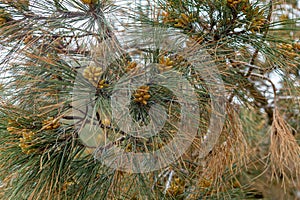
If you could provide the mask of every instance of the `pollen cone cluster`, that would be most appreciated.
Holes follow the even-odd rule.
[[[53,117],[50,118],[43,121],[43,127],[45,127],[45,130],[50,130],[57,129],[60,125],[60,123],[57,119],[56,121]]]
[[[135,62],[128,62],[127,66],[126,67],[126,72],[132,71],[132,70],[136,69],[137,65],[137,63]]]
[[[162,72],[172,69],[174,63],[171,59],[167,57],[168,58],[162,57],[159,59],[159,65],[158,67],[161,72]]]
[[[33,36],[30,34],[26,36],[23,41],[25,45],[26,44],[27,44],[33,40]]]
[[[227,3],[230,7],[234,7],[242,2],[242,0],[227,0]]]
[[[137,89],[138,90],[134,93],[133,97],[134,95],[134,101],[142,104],[143,105],[147,105],[148,101],[151,96],[150,97],[149,91],[150,87],[148,86],[141,86],[141,87]]]
[[[255,32],[260,32],[260,31],[263,27],[265,25],[266,19],[262,18],[255,18],[257,19],[253,19],[251,24],[250,31],[254,33]]]
[[[176,177],[171,183],[170,187],[167,191],[168,194],[172,196],[179,195],[183,193],[185,188],[185,181],[181,179],[178,177]]]
[[[36,134],[33,132],[29,131],[25,129],[24,128],[21,132],[22,136],[19,140],[20,141],[19,146],[21,149],[23,153],[29,154],[35,151],[33,150],[35,149],[29,149],[32,144],[32,137]]]
[[[294,44],[294,49],[298,51],[300,51],[300,42]]]
[[[178,22],[173,26],[181,28],[185,28],[188,27],[191,22],[191,21],[190,17],[183,13],[181,13],[180,18],[176,19],[175,18],[175,22]]]
[[[164,12],[162,13],[163,23],[166,24],[174,21],[174,19],[169,16],[171,15],[167,12]]]
[[[4,9],[0,8],[0,26],[4,25],[10,18],[11,17]]]
[[[109,86],[110,85],[105,82],[107,81],[103,79],[99,81],[97,87],[98,89],[102,89]]]
[[[103,72],[101,67],[89,66],[84,69],[83,74],[84,78],[86,78],[90,83],[96,87],[98,87],[98,83],[99,79]]]
[[[6,19],[2,17],[0,17],[0,26],[4,25],[6,23]]]
[[[300,45],[297,43],[293,45],[291,44],[281,44],[277,45],[277,48],[281,51],[284,56],[288,56],[290,58],[294,58],[298,56],[298,54],[296,52],[298,51],[298,47],[300,51]]]
[[[93,4],[95,4],[99,1],[97,0],[81,0],[82,2],[82,3],[90,5]]]

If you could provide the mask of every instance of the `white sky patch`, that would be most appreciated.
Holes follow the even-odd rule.
[[[277,90],[282,88],[281,84],[279,83],[282,81],[282,77],[278,72],[272,71],[274,72],[271,72],[269,76],[270,80],[274,83],[277,89]]]
[[[257,58],[259,61],[264,63],[265,62],[265,58],[261,52],[258,52],[258,54]],[[255,49],[254,47],[250,45],[246,45],[248,46],[248,51],[252,54],[256,51],[256,47]]]
[[[281,85],[282,78],[281,73],[283,72],[276,70],[278,71],[274,71],[269,74],[269,79],[272,81],[276,88],[276,92],[278,92],[282,87],[282,83]],[[271,88],[271,83],[267,81],[266,83],[269,87],[268,91],[269,95],[267,96],[271,98],[268,98],[268,102],[271,103],[273,101],[274,97],[274,92],[272,86]]]

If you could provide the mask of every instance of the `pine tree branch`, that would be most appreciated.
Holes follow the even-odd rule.
[[[270,24],[273,11],[273,0],[270,0],[269,5],[270,3],[269,8],[269,12],[265,22],[264,25],[264,26],[268,25],[267,26],[262,38],[262,41],[263,43],[266,38],[268,34],[269,30],[269,24]],[[250,65],[250,66],[256,63],[255,62],[255,61],[259,53],[260,49],[258,48],[256,48],[255,52],[254,52],[252,57],[249,63]],[[248,71],[245,75],[247,77],[249,77],[251,74],[253,70],[254,69],[250,67]]]

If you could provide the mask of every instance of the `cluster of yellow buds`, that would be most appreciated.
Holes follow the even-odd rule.
[[[294,45],[293,45],[295,50],[298,51],[300,51],[300,42],[296,42],[298,43],[294,43]]]
[[[58,119],[53,119],[55,118],[51,117],[45,120],[43,120],[43,126],[45,130],[50,130],[57,129],[60,125],[60,123]]]
[[[101,123],[105,126],[110,126],[111,124],[111,122],[109,118],[105,118],[101,120]]]
[[[6,18],[2,17],[0,17],[0,26],[4,25],[7,21]]]
[[[107,81],[103,79],[99,81],[97,87],[98,89],[102,89],[109,86],[110,85],[105,82]]]
[[[155,149],[160,149],[165,146],[164,142],[160,141],[156,141],[152,143],[151,146]]]
[[[19,126],[18,125],[14,120],[9,119],[8,121],[7,130],[10,134],[18,134],[20,133],[20,129],[15,126]]]
[[[33,150],[35,149],[29,149],[29,148],[32,144],[31,145],[32,138],[35,134],[34,132],[30,131],[26,130],[28,129],[24,129],[20,132],[22,133],[22,138],[19,138],[20,144],[19,142],[19,147],[20,147],[23,153],[29,154],[35,151]]]
[[[231,7],[237,7],[235,6],[239,4],[243,1],[241,0],[227,0],[227,4]]]
[[[181,18],[175,19],[176,24],[173,25],[176,27],[183,28],[187,28],[192,21],[190,16],[185,15],[187,14],[182,13],[181,12],[180,17]]]
[[[5,9],[1,8],[0,11],[0,26],[4,25],[8,20],[9,19],[11,18],[10,14],[8,13],[7,12]]]
[[[203,178],[198,182],[198,186],[202,188],[207,188],[211,186],[212,184],[212,180]]]
[[[126,68],[126,72],[128,72],[132,70],[136,69],[137,65],[137,63],[135,62],[128,62]]]
[[[89,66],[84,69],[83,74],[84,78],[85,78],[92,84],[96,87],[98,87],[98,82],[100,77],[103,73],[103,72],[101,67]]]
[[[27,44],[33,40],[33,36],[30,34],[31,35],[27,35],[24,39],[23,41],[25,45],[26,44]]]
[[[67,181],[63,183],[62,189],[63,191],[67,191],[69,187],[73,186],[75,183],[74,181]]]
[[[293,44],[288,44],[284,43],[286,44],[280,44],[276,45],[277,48],[281,50],[284,54],[284,56],[289,56],[287,57],[294,58],[298,56],[298,54],[294,51],[297,50],[299,49],[296,49],[300,47],[300,43],[298,47],[296,44],[292,45]]]
[[[17,134],[19,130],[19,129],[12,126],[8,126],[7,129],[8,132],[12,134]]]
[[[13,120],[8,120],[7,130],[8,130],[10,134],[15,134],[19,136],[19,146],[21,149],[23,153],[29,154],[35,151],[33,150],[35,149],[29,149],[29,148],[32,144],[32,139],[35,134],[35,133],[27,129],[23,129],[15,127],[18,126],[17,122]],[[20,137],[21,136],[23,137]]]
[[[161,58],[160,56],[159,63],[158,67],[161,72],[163,72],[169,70],[173,67],[174,62],[169,58],[167,57],[166,59],[163,55]]]
[[[185,188],[185,182],[181,179],[178,177],[176,178],[174,178],[174,179],[171,183],[170,187],[168,188],[167,193],[172,196],[174,196],[179,195],[183,193]]]
[[[213,179],[209,178],[204,178],[204,177],[200,179],[197,185],[198,186],[197,189],[199,186],[199,190],[206,193],[206,195],[209,195],[216,192],[215,188],[214,190],[212,186],[213,184]]]
[[[128,145],[127,143],[124,149],[125,152],[132,152],[133,150],[133,148],[132,143],[128,143]]]
[[[134,101],[142,104],[143,105],[147,105],[147,102],[151,96],[150,97],[149,91],[150,87],[148,86],[142,86],[138,88],[136,92],[135,92],[133,96],[134,96]]]
[[[284,20],[288,20],[289,18],[289,16],[287,14],[283,14],[279,16],[279,20],[284,21]]]
[[[257,32],[258,32],[262,29],[266,22],[266,19],[264,18],[254,18],[251,23],[250,28],[250,30],[252,33]]]
[[[170,16],[168,12],[164,12],[162,13],[163,19],[163,23],[166,24],[172,22],[174,22],[174,19],[171,17]]]
[[[239,6],[243,12],[246,12],[250,7],[251,6],[249,0],[227,0],[227,4],[229,7],[236,8]]]
[[[293,45],[291,44],[279,44],[278,43],[277,48],[289,51],[292,51],[293,49]]]
[[[95,4],[99,1],[97,0],[80,0],[85,4],[89,4],[87,5]]]

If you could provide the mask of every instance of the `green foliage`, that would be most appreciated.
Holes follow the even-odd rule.
[[[2,183],[0,194],[1,199],[232,199],[249,199],[263,197],[270,198],[271,188],[279,188],[280,193],[292,198],[299,187],[300,164],[298,139],[300,131],[299,98],[300,55],[299,28],[299,17],[291,18],[282,7],[283,2],[236,0],[207,0],[203,1],[183,0],[135,1],[134,3],[125,1],[51,0],[38,0],[20,1],[0,0],[1,82],[0,135],[0,178]],[[182,116],[180,100],[172,90],[178,86],[178,80],[169,79],[170,89],[154,83],[141,84],[140,80],[146,80],[151,73],[161,74],[172,70],[185,78],[196,93],[199,115],[188,113],[188,117],[199,119],[198,133],[187,151],[173,163],[158,170],[145,173],[124,172],[107,167],[97,156],[113,147],[119,147],[126,152],[143,153],[153,152],[168,144],[175,136]],[[112,96],[116,90],[131,92],[129,111],[134,122],[140,127],[150,125],[150,108],[158,104],[167,111],[167,119],[159,133],[148,138],[132,136],[121,129],[112,117]],[[203,63],[216,68],[226,90],[224,94],[219,94],[226,103],[226,113],[214,113],[213,100],[209,89],[217,83],[206,82],[203,78],[207,72],[199,72],[194,64],[188,58],[199,47],[207,52],[212,60]],[[224,126],[216,144],[206,157],[201,157],[201,146],[207,133],[212,113],[225,118]],[[157,33],[149,38],[157,40],[155,44],[147,44],[147,27],[165,29],[174,35],[183,34],[186,38],[182,53],[167,48],[172,43]],[[129,74],[136,79],[137,89],[128,84],[118,84],[121,79]],[[274,84],[274,77],[278,77],[282,80]],[[140,39],[144,36],[146,41],[137,41],[136,37]],[[148,67],[153,62],[156,67]],[[187,95],[185,100],[193,100]]]

